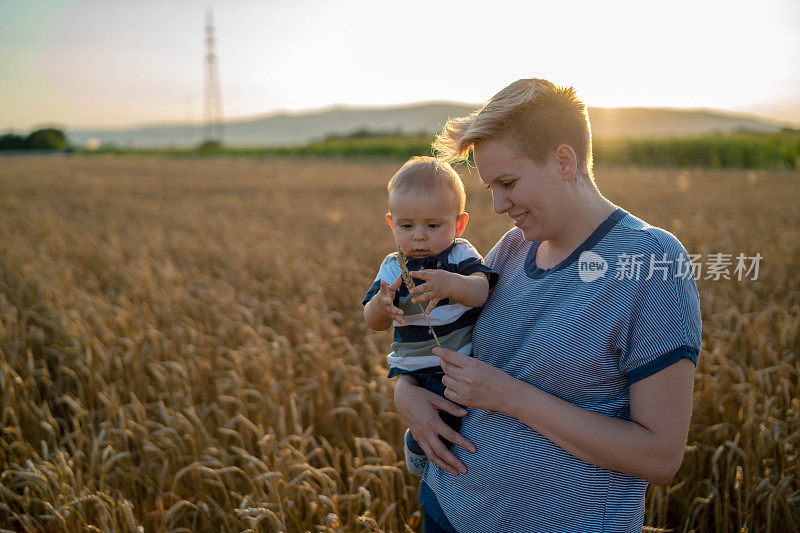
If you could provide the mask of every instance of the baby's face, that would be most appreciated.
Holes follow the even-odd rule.
[[[453,204],[453,199],[444,191],[434,191],[423,193],[413,191],[402,193],[394,191],[390,198],[390,213],[386,216],[394,232],[396,244],[408,257],[425,257],[435,255],[447,249],[462,232],[464,227],[457,229],[457,214]]]

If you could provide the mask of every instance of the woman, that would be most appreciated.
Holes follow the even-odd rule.
[[[501,275],[474,329],[474,358],[437,348],[445,374],[446,398],[470,409],[466,410],[415,385],[412,377],[401,376],[394,391],[397,408],[431,462],[425,471],[420,492],[426,531],[641,531],[647,482],[662,484],[672,479],[682,461],[692,406],[693,374],[700,347],[700,305],[687,254],[675,237],[636,218],[603,197],[593,183],[590,126],[584,108],[572,89],[558,88],[546,80],[530,79],[513,82],[472,115],[448,121],[435,146],[449,160],[466,157],[471,149],[481,180],[491,189],[495,212],[513,217],[516,228],[509,231],[486,257],[486,263]],[[438,409],[464,417],[460,435],[440,420]],[[439,436],[457,444],[448,451]],[[426,300],[424,284],[415,300]]]

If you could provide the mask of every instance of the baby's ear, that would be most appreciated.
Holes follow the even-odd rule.
[[[385,216],[386,220],[387,223],[394,233],[394,229],[393,222],[391,217],[391,213],[387,212]]]
[[[469,215],[466,211],[457,216],[456,223],[456,237],[460,237],[463,233],[469,219]]]

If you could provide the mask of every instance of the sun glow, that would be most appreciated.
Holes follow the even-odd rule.
[[[400,4],[349,0],[334,4],[235,2],[216,1],[214,5],[223,100],[227,119],[280,110],[303,110],[336,105],[388,105],[435,100],[481,102],[514,79],[536,76],[576,88],[588,105],[609,107],[624,106],[697,107],[759,110],[782,114],[781,118],[800,121],[800,43],[795,34],[800,22],[800,5],[790,0],[763,0],[755,10],[750,3],[709,1],[637,2],[626,0],[609,4],[586,0],[562,4],[497,0],[489,7],[475,0],[462,1],[456,11],[450,4],[412,0]],[[0,43],[11,52],[0,57],[0,100],[7,104],[0,127],[23,127],[46,120],[76,125],[106,125],[142,122],[200,120],[202,99],[202,33],[205,6],[182,3],[112,5],[55,2],[0,3]]]

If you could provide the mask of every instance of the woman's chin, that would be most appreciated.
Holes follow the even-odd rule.
[[[536,231],[536,229],[527,227],[522,227],[521,230],[523,234],[524,239],[527,241],[533,242],[537,241],[541,241],[541,237],[540,232]]]

